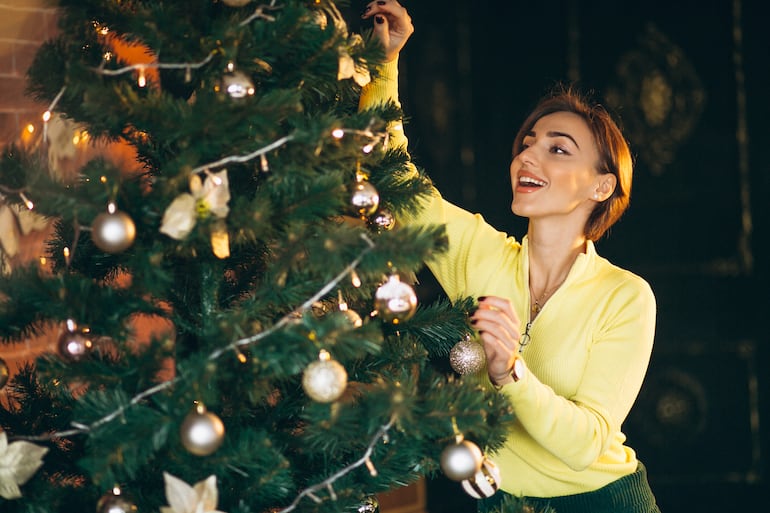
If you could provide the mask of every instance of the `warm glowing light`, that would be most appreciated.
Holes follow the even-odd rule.
[[[48,110],[44,112],[42,116],[43,121],[47,123],[51,118],[52,115],[50,111],[48,111]]]
[[[145,73],[145,69],[140,67],[138,77],[138,85],[141,89],[145,87],[147,83]]]
[[[27,197],[25,196],[23,192],[19,192],[20,197],[25,204],[25,205],[29,210],[33,210],[34,206],[33,202]]]
[[[371,144],[366,144],[362,149],[363,152],[367,154],[372,152],[374,148],[375,147]]]
[[[362,282],[359,276],[354,269],[352,272],[351,270],[351,277],[352,285],[357,288],[359,288],[362,284]]]
[[[344,135],[344,130],[337,128],[332,131],[332,135],[334,138],[341,139]]]
[[[70,249],[67,247],[66,246],[63,250],[63,254],[66,259],[68,259],[70,256]]]
[[[100,182],[103,183],[107,183],[107,179],[108,180],[106,176],[102,175],[100,178]]]
[[[27,124],[25,128],[26,131],[31,134],[34,133],[35,129],[34,125],[30,124]]]
[[[39,262],[40,266],[45,266],[47,263],[47,259],[45,256],[41,256],[40,258],[39,256]]]

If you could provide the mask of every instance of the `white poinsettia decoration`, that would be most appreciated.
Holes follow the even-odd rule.
[[[339,51],[338,80],[353,78],[356,83],[362,87],[366,85],[372,80],[368,69],[364,66],[357,66],[354,60],[350,54],[348,48],[353,48],[359,45],[363,44],[363,40],[359,34],[353,34],[350,38],[347,46],[340,46]]]
[[[216,476],[212,475],[203,481],[201,481],[192,486],[178,478],[168,473],[164,472],[164,476],[166,495],[169,506],[161,507],[160,509],[161,513],[225,513],[216,509],[218,500],[218,492],[216,482]]]
[[[174,199],[164,213],[160,230],[163,233],[177,240],[185,239],[195,226],[198,219],[204,219],[211,215],[221,219],[225,218],[229,212],[228,203],[230,199],[229,184],[226,169],[216,173],[209,173],[204,182],[197,173],[190,178],[190,193],[184,193]]]
[[[21,498],[22,496],[19,486],[27,482],[34,474],[42,464],[42,457],[48,452],[48,448],[39,446],[25,441],[16,441],[8,444],[6,432],[0,432],[0,496],[8,500]]]

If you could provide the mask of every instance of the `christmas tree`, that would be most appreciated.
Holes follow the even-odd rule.
[[[506,401],[480,379],[483,358],[467,321],[473,298],[418,304],[412,277],[445,243],[442,226],[419,229],[392,226],[429,189],[429,178],[408,166],[409,154],[388,146],[388,129],[403,117],[398,104],[358,112],[360,89],[375,76],[384,52],[374,39],[350,32],[338,7],[326,0],[284,0],[260,4],[243,0],[60,0],[59,35],[41,48],[29,73],[29,92],[44,104],[42,139],[35,145],[7,147],[0,163],[0,201],[15,208],[27,208],[56,222],[46,258],[0,275],[0,343],[11,344],[42,333],[55,333],[58,351],[41,357],[3,384],[4,396],[0,416],[0,508],[4,511],[122,511],[204,512],[376,511],[376,494],[442,472],[473,494],[493,493],[501,476],[475,483],[495,466],[485,455],[499,447],[514,417]],[[130,147],[135,167],[127,169],[102,156],[85,162],[74,178],[52,172],[61,135]],[[164,328],[137,343],[137,318],[158,318]],[[436,363],[452,359],[452,371]]]

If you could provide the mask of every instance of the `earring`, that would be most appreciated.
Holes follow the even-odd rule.
[[[599,194],[595,192],[593,195],[593,198],[597,200],[599,199]]]

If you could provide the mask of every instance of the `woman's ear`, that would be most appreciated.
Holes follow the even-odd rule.
[[[617,184],[617,177],[610,173],[604,174],[598,176],[597,185],[592,198],[598,201],[603,201],[609,198],[614,191]]]

